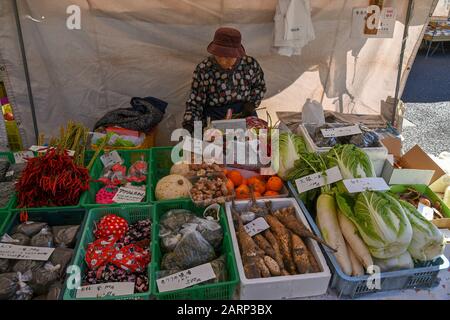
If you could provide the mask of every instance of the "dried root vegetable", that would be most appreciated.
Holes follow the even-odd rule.
[[[275,259],[275,252],[271,245],[265,237],[261,234],[258,234],[254,236],[253,239],[262,251],[264,251],[265,255],[267,255]]]
[[[269,256],[265,256],[264,258],[264,262],[267,267],[269,270],[271,275],[274,276],[279,276],[281,275],[281,271],[279,266],[275,260]]]
[[[271,277],[271,274],[269,269],[266,265],[263,258],[259,257],[257,259],[257,265],[259,269],[261,272],[262,277],[265,278]]]
[[[310,250],[308,250],[308,257],[310,264],[310,272],[312,273],[316,273],[321,272],[321,269],[318,264],[314,256]]]
[[[237,213],[233,206],[231,209],[235,220],[237,223],[237,229],[236,234],[241,253],[244,270],[245,274],[248,279],[258,278],[261,277],[262,270],[260,270],[259,253],[259,248],[253,240],[248,234],[244,228],[243,224],[238,212]]]
[[[292,253],[292,249],[291,238],[288,230],[284,226],[276,217],[272,215],[266,216],[266,220],[270,226],[278,241],[280,246],[280,250],[283,257],[283,262],[287,271],[292,274],[296,274],[296,268],[293,260]]]
[[[265,230],[264,233],[265,238],[266,238],[271,245],[274,250],[275,257],[274,258],[282,272],[285,268],[284,267],[283,259],[278,242],[273,234],[270,230]]]
[[[297,235],[292,233],[291,235],[292,243],[292,253],[293,259],[297,269],[297,272],[300,274],[308,273],[310,270],[310,264],[308,256],[308,250],[302,239]]]
[[[288,229],[300,237],[305,237],[313,239],[318,242],[328,247],[334,251],[337,249],[333,248],[324,241],[312,233],[296,216],[294,207],[289,207],[278,210],[274,212],[274,216],[278,218]]]

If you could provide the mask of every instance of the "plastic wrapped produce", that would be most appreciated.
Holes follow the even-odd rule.
[[[6,177],[5,177],[10,167],[10,162],[8,160],[4,159],[0,159],[0,182],[4,182]]]
[[[47,226],[43,228],[42,227],[41,231],[32,237],[30,243],[31,246],[40,247],[54,247],[53,239],[53,235],[48,226]]]
[[[49,261],[54,265],[60,265],[60,273],[62,277],[65,275],[66,269],[72,258],[74,253],[74,250],[70,248],[66,248],[58,247],[60,248],[56,248],[50,257]]]
[[[0,273],[4,273],[9,271],[11,263],[12,262],[8,259],[0,259]]]
[[[54,226],[52,227],[52,231],[54,238],[54,245],[57,247],[72,247],[76,241],[76,239],[77,233],[79,229],[79,225],[68,225],[66,226]]]
[[[5,181],[15,181],[19,179],[22,172],[26,166],[26,163],[21,163],[17,164],[11,164],[9,168],[9,172],[12,172],[12,174],[8,176],[5,176]]]
[[[197,225],[196,229],[204,238],[209,243],[217,250],[219,249],[222,243],[223,237],[223,232],[222,228],[218,222],[213,220],[209,220],[197,217],[195,217],[189,222]]]
[[[15,187],[14,182],[0,182],[0,207],[6,207],[11,198],[11,197],[15,192]]]
[[[212,260],[216,257],[214,248],[210,245],[198,231],[188,230],[183,236],[173,252],[177,260],[177,265],[182,269],[186,269],[197,266],[203,264]]]
[[[190,211],[182,209],[175,209],[167,212],[161,217],[160,222],[161,225],[173,231],[178,230],[186,223],[188,223],[191,219],[195,217]]]
[[[51,262],[47,262],[43,267],[36,270],[32,272],[32,278],[29,284],[33,290],[34,293],[38,295],[45,294],[47,293],[49,289],[52,284],[59,280],[61,266],[59,265],[54,266]]]
[[[53,284],[52,284],[49,289],[47,295],[45,296],[45,300],[58,300],[61,295],[61,293],[63,289],[63,285],[61,282],[57,282]]]
[[[0,274],[0,300],[31,300],[33,293],[32,288],[26,284],[32,277],[31,271],[29,271],[24,274],[15,272],[9,273]]]
[[[45,263],[46,262],[41,261],[29,260],[16,260],[12,267],[12,271],[15,272],[20,272],[23,274],[28,271],[30,270],[33,272],[43,267]]]
[[[43,228],[47,226],[47,223],[43,222],[35,222],[29,221],[21,224],[16,227],[14,231],[15,232],[23,233],[29,237],[31,237],[35,235],[40,232]]]

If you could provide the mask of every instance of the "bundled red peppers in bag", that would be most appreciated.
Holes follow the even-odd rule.
[[[16,188],[19,208],[53,206],[69,206],[78,204],[81,194],[85,191],[89,189],[89,173],[86,168],[76,165],[71,157],[69,156],[67,151],[61,151],[57,149],[49,149],[44,155],[37,157],[28,159],[27,164],[19,180],[16,184]]]

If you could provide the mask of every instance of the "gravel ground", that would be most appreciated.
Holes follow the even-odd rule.
[[[416,144],[419,144],[425,152],[438,156],[441,152],[446,151],[450,152],[450,101],[446,102],[430,103],[406,103],[407,106],[405,118],[413,124],[404,124],[403,133],[405,140],[403,144],[404,146],[404,151],[407,151]]]
[[[427,152],[437,156],[444,151],[450,151],[450,43],[446,43],[445,52],[440,49],[433,55],[426,59],[424,50],[419,51],[414,63],[403,94],[402,99],[406,104],[407,109],[405,117],[410,123],[404,124],[403,135],[405,139],[404,144],[404,151],[407,151],[417,143]]]

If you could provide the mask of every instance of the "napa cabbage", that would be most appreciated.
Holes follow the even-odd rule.
[[[334,147],[328,152],[329,166],[338,166],[344,179],[364,178],[369,177],[375,177],[375,171],[372,163],[367,154],[362,150],[354,145],[348,144],[343,145],[338,145]]]

